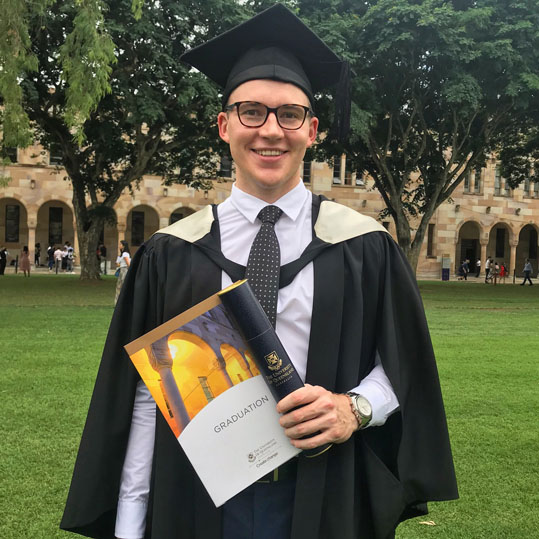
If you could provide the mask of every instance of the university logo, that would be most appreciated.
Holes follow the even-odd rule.
[[[274,351],[264,357],[268,365],[268,368],[273,371],[276,371],[280,369],[282,365],[282,361],[279,357],[275,351]]]

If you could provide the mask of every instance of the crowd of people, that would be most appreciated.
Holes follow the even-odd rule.
[[[52,244],[47,248],[47,263],[49,272],[55,271],[57,273],[61,272],[66,273],[74,273],[74,257],[75,259],[74,247],[67,240],[64,244],[63,248]]]
[[[509,268],[504,260],[500,263],[490,256],[488,256],[485,263],[485,275],[484,282],[487,284],[493,284],[495,285],[499,283],[504,284],[506,283],[506,279],[509,274]],[[469,259],[463,259],[460,264],[457,271],[457,280],[467,280],[470,273],[472,272]],[[528,281],[530,285],[532,285],[531,276],[533,271],[533,267],[530,260],[527,257],[523,269],[524,281],[520,284],[523,285]],[[479,258],[475,263],[475,278],[479,278],[481,274],[481,270],[482,264]]]

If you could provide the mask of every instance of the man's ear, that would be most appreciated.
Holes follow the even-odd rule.
[[[319,122],[318,118],[313,116],[310,120],[309,129],[309,136],[308,140],[307,147],[309,147],[314,143],[316,139]]]
[[[222,140],[228,143],[229,143],[228,128],[228,117],[227,113],[224,112],[220,112],[218,116],[218,121],[219,135]]]

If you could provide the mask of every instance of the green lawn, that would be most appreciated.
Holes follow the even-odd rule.
[[[455,502],[432,504],[429,516],[404,523],[396,534],[399,539],[420,539],[426,537],[454,539],[531,539],[539,536],[539,435],[537,415],[539,408],[539,286],[486,285],[481,282],[423,282],[421,286],[438,361],[459,483],[461,499]],[[74,275],[33,275],[27,280],[21,275],[0,276],[0,339],[3,382],[0,392],[0,471],[2,479],[0,537],[8,539],[47,539],[72,537],[57,530],[76,452],[113,304],[115,279],[111,276],[98,283],[83,283]],[[435,521],[435,526],[425,525],[422,521]]]

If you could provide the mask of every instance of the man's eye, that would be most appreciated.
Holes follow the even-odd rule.
[[[258,117],[263,115],[262,110],[258,108],[251,108],[247,109],[243,109],[241,112],[242,116]]]
[[[287,109],[283,109],[279,111],[279,116],[281,119],[292,120],[301,119],[303,115],[303,109],[294,109],[291,108]]]

